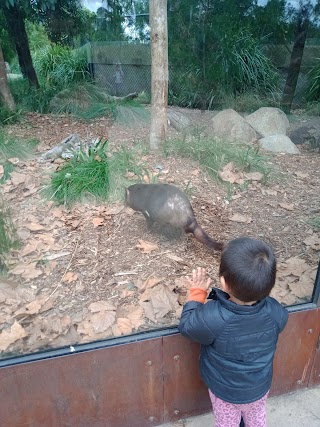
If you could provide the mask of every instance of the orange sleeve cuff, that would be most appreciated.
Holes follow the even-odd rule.
[[[190,292],[187,301],[194,301],[202,303],[204,303],[207,297],[207,291],[204,290],[204,289],[193,287],[194,288],[190,288]]]

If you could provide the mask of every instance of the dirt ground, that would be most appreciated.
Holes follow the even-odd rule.
[[[214,286],[218,286],[219,253],[210,251],[189,235],[165,232],[156,227],[149,232],[143,216],[130,210],[120,202],[112,205],[97,205],[93,202],[68,209],[43,200],[40,191],[49,172],[57,168],[57,163],[38,163],[39,155],[57,144],[71,133],[76,133],[85,138],[107,137],[112,148],[124,144],[130,147],[148,137],[148,123],[127,127],[102,118],[89,124],[64,116],[29,114],[24,122],[11,126],[8,133],[15,136],[38,139],[37,155],[32,159],[18,162],[10,180],[1,186],[4,198],[9,203],[22,245],[18,250],[11,251],[9,277],[1,279],[0,294],[0,357],[86,342],[177,324],[187,293],[182,278],[197,266],[206,267]],[[312,217],[319,216],[320,155],[299,144],[300,155],[266,155],[277,176],[265,185],[254,181],[244,190],[227,194],[225,187],[214,181],[194,161],[151,154],[143,158],[150,172],[160,173],[158,182],[171,182],[183,189],[188,183],[192,190],[190,198],[199,224],[216,240],[224,241],[244,235],[260,238],[271,244],[276,253],[278,262],[278,278],[272,295],[286,306],[310,300],[319,259],[320,233],[313,230],[308,222]],[[177,109],[187,115],[196,126],[204,125],[214,113],[195,110]],[[309,119],[299,115],[291,116],[291,128],[307,123]],[[169,128],[169,137],[177,135],[176,130]]]

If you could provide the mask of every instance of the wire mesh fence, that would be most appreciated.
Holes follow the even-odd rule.
[[[117,96],[123,96],[133,92],[145,92],[150,94],[151,90],[151,64],[150,45],[148,44],[127,42],[97,42],[86,45],[88,61],[90,72],[97,85],[106,90],[112,95]]]

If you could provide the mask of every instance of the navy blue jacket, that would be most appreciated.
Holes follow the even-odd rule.
[[[183,309],[179,326],[181,334],[201,344],[200,367],[201,376],[211,392],[221,399],[231,403],[249,403],[257,400],[264,396],[270,388],[272,380],[273,360],[279,334],[284,328],[288,319],[288,312],[274,298],[268,297],[250,306],[237,304],[228,300],[229,295],[216,288],[214,298],[205,304],[194,301],[187,302]]]

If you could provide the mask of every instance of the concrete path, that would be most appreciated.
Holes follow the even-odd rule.
[[[272,397],[267,400],[267,427],[320,427],[320,387],[307,389],[276,397]],[[177,421],[178,422],[163,425],[159,427],[214,427],[214,419],[212,413],[204,415],[190,418]]]

